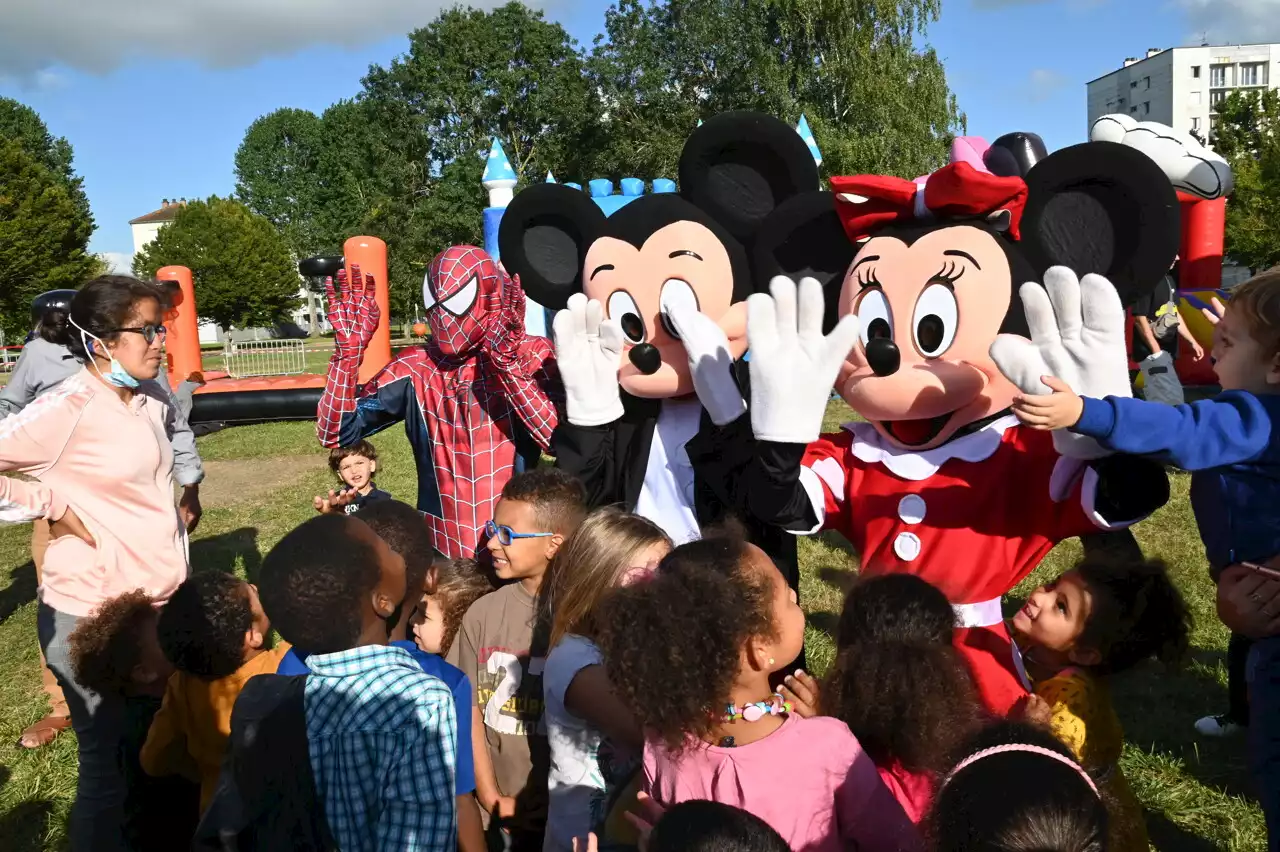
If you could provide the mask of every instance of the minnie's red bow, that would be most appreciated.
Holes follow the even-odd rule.
[[[996,176],[978,171],[966,162],[955,162],[931,174],[925,184],[921,198],[917,198],[918,185],[911,181],[893,177],[870,175],[835,177],[831,180],[838,214],[849,238],[857,243],[887,225],[943,219],[981,219],[1005,210],[1009,218],[1007,231],[1014,240],[1019,239],[1019,228],[1027,198],[1027,186],[1021,178]]]

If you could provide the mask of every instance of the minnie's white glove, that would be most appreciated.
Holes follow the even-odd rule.
[[[822,286],[812,278],[801,279],[797,301],[797,286],[788,278],[779,275],[770,282],[772,295],[754,294],[748,298],[748,336],[750,348],[751,415],[754,434],[758,439],[771,442],[808,444],[817,439],[834,384],[841,366],[857,341],[859,326],[857,316],[849,315],[842,318],[830,335],[823,336],[824,304]]]
[[[1131,395],[1125,339],[1125,313],[1115,288],[1102,275],[1090,274],[1081,279],[1067,267],[1052,267],[1046,272],[1044,287],[1030,281],[1020,289],[1031,340],[1015,335],[999,335],[990,348],[991,356],[1004,375],[1025,394],[1040,395],[1052,393],[1040,378],[1046,375],[1056,376],[1079,395],[1097,398]],[[1063,429],[1053,432],[1055,447],[1061,455],[1079,459],[1095,459],[1111,454],[1090,438]]]
[[[714,320],[692,307],[681,305],[666,313],[675,328],[686,351],[696,394],[703,407],[717,426],[724,426],[738,419],[747,409],[732,374],[733,359],[726,334]]]
[[[578,293],[569,298],[566,308],[555,315],[553,326],[557,364],[566,392],[566,414],[570,423],[585,427],[598,426],[614,422],[623,416],[618,375],[624,342],[623,330],[616,321],[604,319],[604,310],[599,302]]]

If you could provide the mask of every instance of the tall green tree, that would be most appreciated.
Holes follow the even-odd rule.
[[[191,269],[195,278],[198,315],[226,327],[270,326],[286,319],[299,302],[300,279],[288,244],[268,219],[254,213],[239,201],[214,197],[202,202],[193,202],[185,206],[172,222],[162,228],[155,239],[134,257],[133,272],[142,277],[151,277],[164,265],[182,265]]]
[[[34,296],[51,289],[77,288],[99,268],[98,259],[86,251],[92,229],[91,219],[80,209],[61,175],[48,168],[17,141],[0,139],[0,326],[9,340],[20,340],[29,329],[30,305]]]
[[[1269,90],[1264,92],[1236,91],[1216,107],[1217,118],[1212,138],[1214,148],[1231,162],[1235,180],[1235,190],[1228,203],[1225,241],[1226,254],[1237,263],[1258,270],[1280,264],[1280,120],[1280,92]]]
[[[93,225],[89,202],[83,190],[83,180],[74,172],[72,147],[66,138],[53,136],[39,115],[31,108],[13,99],[0,97],[0,140],[5,139],[17,142],[44,167],[57,176],[64,186],[80,214],[87,219],[91,230]]]
[[[590,67],[606,105],[602,137],[609,148],[604,166],[614,173],[635,171],[631,159],[655,174],[673,174],[681,145],[697,120],[729,109],[756,108],[794,122],[805,113],[824,156],[823,170],[828,174],[871,172],[913,177],[944,164],[948,143],[966,125],[935,50],[915,47],[940,13],[941,0],[670,0],[666,2],[619,0],[606,15],[606,34],[597,39]]]
[[[296,256],[304,257],[320,250],[322,241],[316,219],[318,181],[317,170],[324,138],[321,118],[307,110],[284,108],[259,118],[250,125],[235,156],[236,196],[252,211],[267,218],[281,233]]]

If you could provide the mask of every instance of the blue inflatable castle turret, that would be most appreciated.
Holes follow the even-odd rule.
[[[518,178],[499,140],[493,138],[482,183],[489,194],[489,206],[483,214],[484,248],[493,259],[500,260],[498,241],[499,226],[506,208],[513,198]],[[630,177],[622,179],[618,188],[608,179],[590,180],[586,192],[607,217],[646,193],[646,181]],[[526,330],[531,335],[550,336],[550,319],[546,310],[531,300],[526,305]],[[806,119],[802,116],[796,130],[807,144],[817,163],[821,164],[822,159]],[[652,180],[650,192],[654,194],[675,193],[678,189],[672,179],[658,178]],[[583,187],[578,183],[564,182],[565,186],[581,191]],[[557,183],[554,175],[549,170],[544,182]]]

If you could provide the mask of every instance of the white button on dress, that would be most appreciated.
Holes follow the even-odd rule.
[[[909,525],[919,524],[924,520],[927,510],[926,500],[915,494],[908,494],[901,499],[898,505],[898,515],[903,522]]]
[[[915,534],[908,532],[901,532],[894,540],[894,551],[898,557],[904,561],[910,562],[916,560],[920,555],[922,548],[921,539]]]

